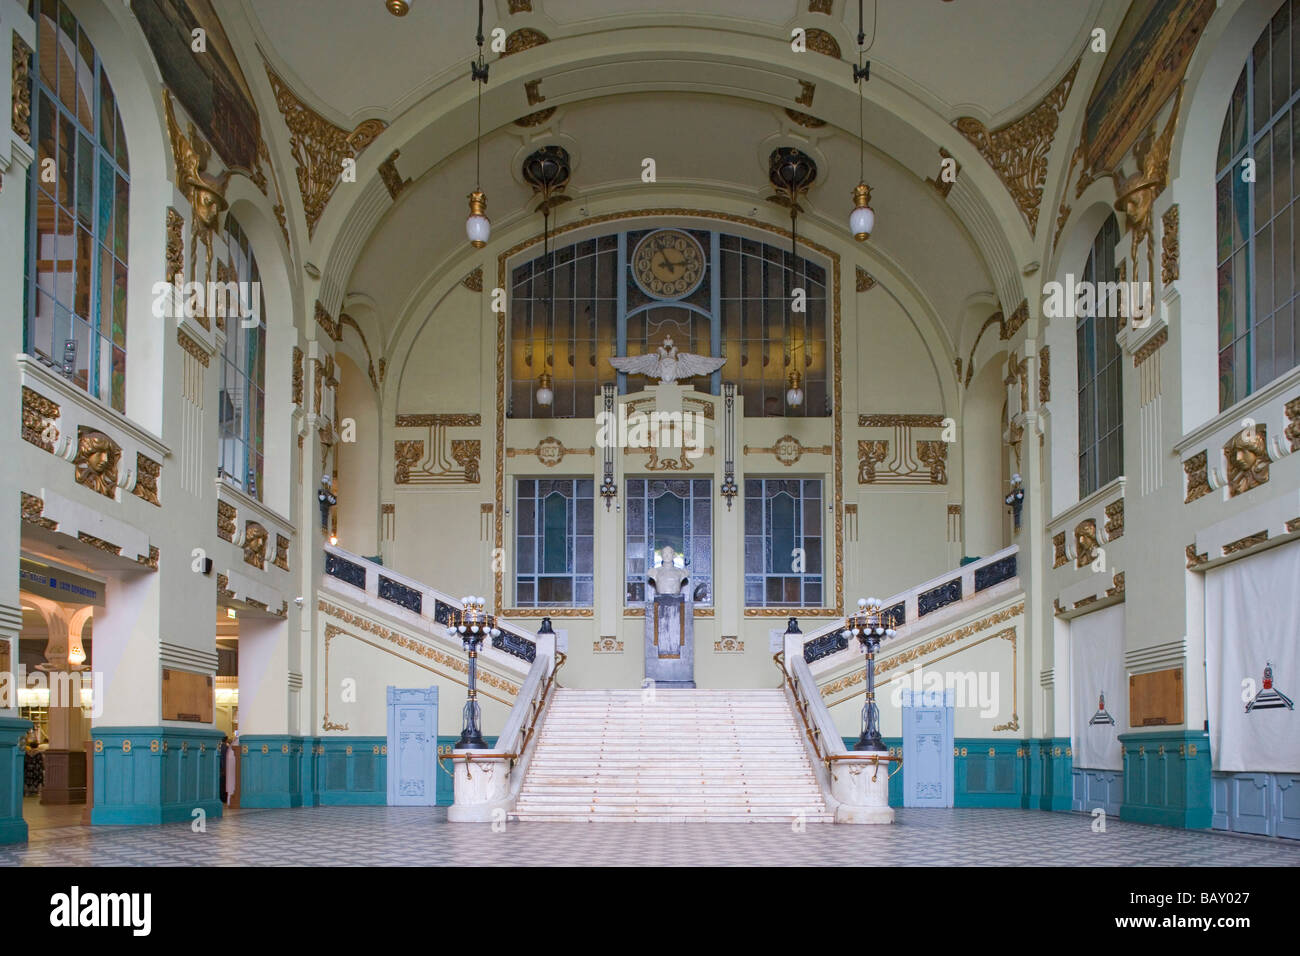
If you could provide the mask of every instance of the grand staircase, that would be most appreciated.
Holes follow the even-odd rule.
[[[815,777],[794,716],[781,689],[731,690],[658,690],[649,698],[639,690],[589,690],[558,689],[546,716],[513,813],[520,821],[767,822],[833,822]]]

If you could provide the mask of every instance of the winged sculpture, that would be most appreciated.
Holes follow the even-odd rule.
[[[711,374],[725,364],[725,357],[710,357],[677,351],[670,335],[655,352],[636,356],[612,357],[608,360],[614,368],[620,372],[656,378],[663,384],[670,384],[682,379]]]

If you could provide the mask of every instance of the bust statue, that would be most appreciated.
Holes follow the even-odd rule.
[[[672,546],[666,546],[655,554],[654,567],[647,572],[647,577],[658,594],[674,595],[679,594],[688,577],[685,568],[684,556],[676,553]]]

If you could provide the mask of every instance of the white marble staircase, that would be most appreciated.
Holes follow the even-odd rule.
[[[650,700],[639,690],[559,690],[550,704],[512,816],[522,821],[791,822],[800,816],[807,822],[833,822],[815,777],[796,719],[781,689],[693,690],[658,690]]]

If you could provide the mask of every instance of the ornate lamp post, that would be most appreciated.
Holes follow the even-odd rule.
[[[460,638],[468,656],[468,695],[463,714],[463,727],[461,735],[453,749],[489,749],[481,733],[481,713],[476,690],[477,662],[478,650],[486,638],[499,636],[501,632],[496,625],[495,617],[484,612],[486,598],[474,596],[466,596],[461,599],[462,609],[455,613],[452,624],[448,626],[448,636]]]
[[[857,751],[883,751],[887,749],[882,740],[879,727],[879,711],[875,701],[874,682],[874,656],[882,639],[894,636],[896,632],[889,624],[882,609],[882,602],[875,598],[859,599],[857,612],[845,618],[845,632],[859,640],[866,654],[866,699],[862,714],[862,734],[853,749]]]
[[[329,530],[330,511],[337,503],[337,496],[333,493],[330,476],[322,476],[321,485],[317,495],[321,518],[321,528],[324,532]]]
[[[1013,512],[1015,531],[1020,531],[1023,504],[1025,496],[1021,477],[1018,473],[1011,476],[1011,490],[1004,498],[1004,502]]]

